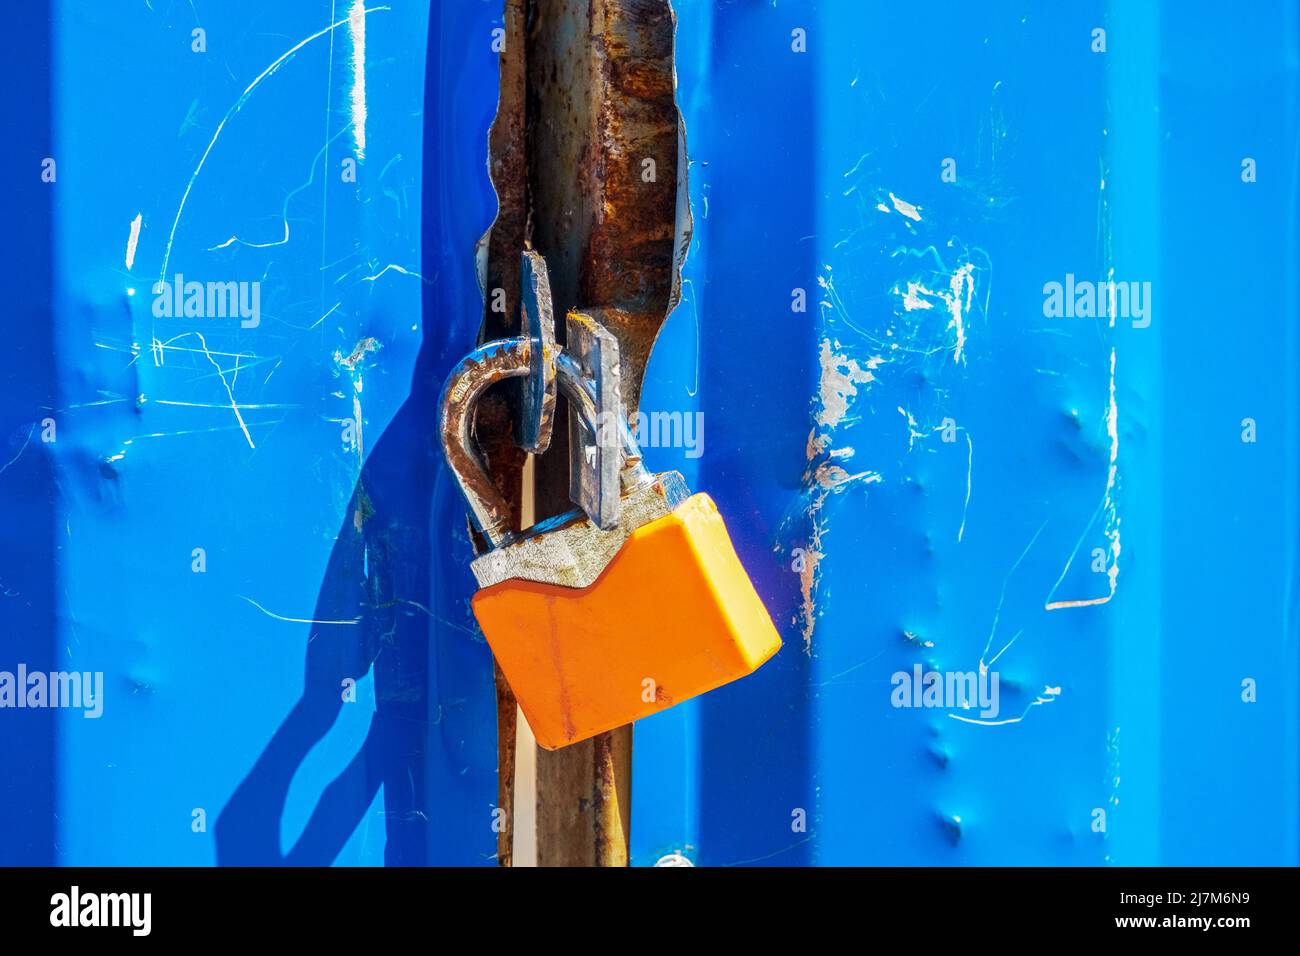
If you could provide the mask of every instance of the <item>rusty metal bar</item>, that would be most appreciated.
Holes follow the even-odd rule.
[[[497,832],[497,856],[498,866],[513,867],[513,846],[516,768],[515,752],[518,712],[517,702],[499,666],[494,663],[494,678],[497,702],[498,740],[498,807],[505,813]]]
[[[580,306],[601,310],[604,327],[618,339],[624,409],[629,415],[637,410],[645,365],[676,288],[678,122],[672,70],[673,18],[667,0],[529,0],[526,60],[531,244],[547,258],[557,313]],[[562,750],[537,752],[538,864],[626,866],[630,815],[632,731],[630,725]],[[566,430],[557,428],[551,451],[538,460],[536,497],[539,519],[569,508],[569,454]]]
[[[499,55],[500,89],[498,111],[489,135],[489,159],[492,182],[498,198],[498,212],[492,227],[483,241],[485,307],[480,342],[513,336],[523,331],[518,321],[521,284],[520,267],[527,217],[527,175],[525,149],[525,0],[504,0],[505,43]],[[509,386],[503,396],[487,395],[477,417],[480,446],[502,493],[518,514],[522,507],[525,454],[512,442]],[[498,718],[498,807],[505,815],[497,829],[498,865],[513,866],[514,857],[517,702],[500,669],[494,667]]]
[[[490,164],[499,203],[498,216],[481,249],[487,302],[481,341],[520,335],[520,252],[531,247],[546,257],[556,312],[587,306],[617,341],[623,405],[629,415],[637,410],[645,362],[677,289],[679,120],[674,99],[672,63],[673,19],[667,0],[505,0],[506,41],[502,50],[500,108],[489,138]],[[537,753],[538,861],[542,864],[626,865],[630,803],[631,727],[561,751]],[[514,443],[528,440],[517,382],[488,389],[473,420],[481,453],[517,527],[523,457]],[[556,429],[549,450],[535,460],[534,506],[539,520],[570,508],[569,428]],[[501,807],[507,809],[507,828],[499,837],[499,862],[509,864],[513,803],[514,725],[507,713],[514,701],[503,681],[498,681]],[[562,394],[556,399],[557,418],[566,418],[568,402]]]

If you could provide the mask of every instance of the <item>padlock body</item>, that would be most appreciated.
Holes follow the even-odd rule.
[[[513,579],[479,590],[472,602],[475,614],[540,746],[554,750],[634,721],[753,672],[780,648],[780,637],[736,554],[720,515],[709,496],[698,492],[668,514],[634,530],[595,583],[582,589]]]

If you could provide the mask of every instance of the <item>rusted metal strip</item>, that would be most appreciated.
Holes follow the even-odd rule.
[[[500,88],[498,112],[489,135],[489,162],[499,210],[490,232],[484,238],[484,272],[485,309],[480,342],[519,334],[520,251],[523,247],[527,217],[527,177],[525,143],[525,0],[504,0],[504,47],[500,53]],[[517,702],[499,668],[494,666],[498,721],[498,809],[504,811],[497,828],[498,865],[513,866]],[[487,396],[490,405],[480,409],[477,426],[480,444],[494,476],[500,476],[498,488],[517,509],[521,499],[524,456],[510,439],[509,389],[504,396]]]
[[[618,338],[625,407],[629,414],[637,410],[646,361],[668,311],[676,283],[678,121],[672,73],[673,16],[667,0],[529,0],[526,54],[531,243],[548,261],[557,315],[574,308],[604,309],[606,328]],[[628,726],[556,752],[537,751],[538,862],[542,865],[627,865],[630,812],[632,728]],[[569,508],[569,465],[567,431],[556,428],[552,449],[538,462],[537,517],[546,517]],[[564,408],[557,407],[557,421],[563,421]]]
[[[667,0],[505,0],[505,45],[502,51],[499,113],[490,136],[490,161],[500,209],[483,251],[486,304],[482,340],[519,335],[519,253],[530,246],[546,256],[557,315],[579,306],[597,310],[618,341],[624,404],[629,414],[637,410],[645,364],[676,289],[678,122],[672,74],[673,18]],[[627,865],[632,728],[626,727],[559,752],[537,752],[538,861],[543,865]],[[519,405],[516,384],[504,382],[483,397],[477,417],[477,438],[494,480],[517,515],[523,458],[510,438]],[[536,460],[535,517],[546,518],[569,508],[569,434],[558,427],[548,452]],[[511,861],[514,741],[513,700],[498,673],[501,807],[507,809],[507,826],[500,836],[500,862]],[[557,421],[564,421],[568,406],[561,396],[556,405]]]
[[[553,752],[537,749],[537,861],[539,866],[627,866],[630,823],[632,728],[628,726]]]
[[[494,664],[494,673],[497,703],[498,741],[498,808],[504,812],[497,832],[497,861],[499,866],[513,867],[514,820],[516,763],[515,750],[517,735],[517,702],[499,666]]]

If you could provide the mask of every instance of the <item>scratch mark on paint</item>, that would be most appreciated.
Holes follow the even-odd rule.
[[[349,13],[349,31],[353,48],[352,64],[353,68],[353,81],[351,93],[351,108],[352,124],[357,160],[360,161],[365,159],[367,110],[366,103],[365,22],[366,12],[362,0],[354,0]]]
[[[257,249],[277,247],[288,243],[290,238],[290,224],[288,214],[289,205],[292,199],[314,184],[317,164],[325,154],[332,143],[351,127],[345,126],[327,140],[312,160],[308,180],[288,193],[282,203],[281,214],[283,235],[280,239],[263,242],[254,242],[242,239],[237,234],[233,234],[226,240],[216,245],[209,247],[207,251],[215,251],[224,249],[234,244]]]
[[[183,429],[164,432],[143,433],[124,440],[121,444],[125,446],[132,446],[139,440],[145,439],[164,438],[214,433],[219,432],[237,430],[238,425],[229,425],[195,429]],[[284,419],[274,421],[261,424],[278,425],[283,423]],[[124,457],[125,453],[114,455],[110,460],[118,460]],[[223,405],[218,407],[223,408],[228,407]]]
[[[163,399],[156,399],[151,403],[159,405],[197,408],[224,409],[230,406],[222,404],[202,403]],[[300,408],[301,406],[297,404],[269,403],[258,403],[254,404],[242,403],[237,406],[241,410],[277,409]],[[145,404],[144,399],[139,404]]]
[[[325,319],[331,315],[341,307],[342,303],[341,301],[335,303],[332,307],[318,318],[309,328],[309,330],[314,329],[323,323]]]
[[[258,86],[275,73],[304,47],[350,21],[351,17],[335,21],[323,29],[307,37],[292,47],[275,60],[253,80],[222,118],[190,177],[181,198],[166,245],[158,280],[162,282],[166,276],[170,258],[177,230],[190,194],[222,132],[231,119],[240,112]],[[387,5],[362,10],[364,14],[390,10]]]
[[[701,361],[702,335],[694,287],[692,281],[687,278],[682,278],[682,294],[684,299],[689,290],[693,326],[695,337],[695,357],[693,367],[693,383],[687,390],[687,395],[692,398],[696,396],[699,389]]]
[[[1106,745],[1108,760],[1107,774],[1110,784],[1110,793],[1106,801],[1113,807],[1119,807],[1120,799],[1118,792],[1121,784],[1121,762],[1120,739],[1121,727],[1117,725],[1112,732],[1107,732]],[[1109,861],[1110,857],[1108,852],[1104,858]]]
[[[945,247],[958,250],[960,264],[954,270],[948,267],[938,249],[933,244],[922,249],[899,247],[892,256],[928,261],[925,273],[897,281],[889,291],[899,298],[899,308],[895,314],[901,318],[912,312],[932,310],[940,306],[949,316],[947,328],[952,334],[950,346],[936,345],[934,335],[923,326],[912,324],[889,330],[889,349],[923,358],[942,351],[952,351],[954,364],[964,364],[972,316],[987,316],[992,287],[991,278],[992,266],[986,252],[976,247],[965,248],[954,236]],[[977,273],[982,292],[977,301],[975,293]]]
[[[1025,710],[1018,716],[1001,720],[984,720],[966,717],[952,713],[947,714],[950,718],[970,724],[982,726],[1001,726],[1018,723],[1024,720],[1033,708],[1054,702],[1061,695],[1061,687],[1046,686],[1036,698],[1026,706]]]
[[[33,422],[22,445],[14,456],[0,468],[0,474],[2,474],[20,458],[27,448],[29,444],[37,423]]]
[[[165,365],[165,353],[171,351],[229,358],[255,358],[256,356],[245,353],[238,353],[210,350],[189,348],[171,344],[196,332],[183,332],[165,341],[154,338],[150,344],[150,353],[154,359],[155,365],[160,367]],[[133,343],[129,350],[133,356],[127,367],[133,366],[140,356],[139,346]],[[110,345],[102,343],[96,343],[99,347],[122,351]]]
[[[1045,609],[1049,611],[1068,608],[1076,608],[1100,605],[1111,601],[1117,592],[1121,548],[1120,523],[1115,496],[1117,486],[1119,442],[1118,429],[1118,410],[1116,396],[1116,351],[1113,346],[1110,353],[1109,398],[1106,419],[1106,427],[1110,445],[1106,487],[1101,501],[1082,533],[1045,601]],[[1109,541],[1110,561],[1107,569],[1108,593],[1097,597],[1071,600],[1053,600],[1096,520],[1103,512],[1106,516],[1105,534]]]
[[[979,667],[981,674],[986,673],[988,666],[987,658],[995,636],[1003,607],[1005,602],[1008,584],[1012,576],[1023,561],[1047,525],[1045,520],[1033,535],[1023,551],[1013,564],[1004,578],[988,638],[980,657]]]
[[[140,231],[142,223],[142,213],[138,213],[136,217],[131,221],[125,256],[125,265],[127,270],[131,269],[134,263]]]
[[[389,264],[375,274],[363,277],[361,281],[374,282],[385,274],[390,271],[395,271],[401,274],[414,277],[422,281],[426,281],[420,273],[410,270],[398,264]]]
[[[1016,643],[1023,633],[1023,627],[1006,643],[998,653],[988,660],[987,665],[991,667],[1008,649]]]
[[[968,466],[966,480],[966,492],[961,521],[957,536],[957,542],[962,542],[971,495],[973,466],[973,442],[968,431],[964,431],[968,446]]]
[[[814,479],[818,488],[827,491],[835,491],[850,483],[861,480],[867,483],[872,483],[880,481],[879,473],[868,471],[850,473],[838,465],[834,465],[829,462],[823,462],[815,468]]]
[[[217,371],[218,375],[230,401],[230,406],[251,449],[256,447],[252,439],[234,395],[233,387],[238,375],[239,365],[239,356],[235,356],[232,378],[227,382],[224,371],[209,351],[205,339],[201,333],[192,333],[198,337],[203,351],[209,361]]]
[[[934,299],[942,303],[950,318],[947,328],[954,332],[953,363],[961,363],[967,338],[965,316],[969,314],[974,292],[974,262],[966,262],[950,275],[947,289],[931,289],[922,282],[908,279],[905,292],[895,286],[894,293],[901,296],[904,311],[928,310],[934,307]]]
[[[274,619],[291,623],[323,624],[328,625],[357,625],[361,620],[360,616],[347,620],[322,620],[283,616],[269,610],[256,601],[243,595],[238,595],[244,600],[266,615]]]
[[[327,69],[325,76],[326,95],[323,119],[323,134],[327,144],[331,138],[329,134],[333,113],[334,72],[336,37],[331,31],[328,47]],[[325,291],[326,246],[328,234],[329,187],[322,176],[320,238],[320,252],[321,270],[319,289],[319,304],[322,309],[326,298]],[[330,0],[330,18],[332,22],[337,17],[337,0]]]
[[[818,284],[825,291],[827,298],[819,303],[822,309],[823,319],[828,309],[834,310],[845,325],[866,340],[879,347],[879,341],[854,323],[847,307],[839,295],[834,285],[833,276],[833,270],[830,264],[824,265],[825,275],[818,276]]]
[[[194,98],[191,102],[186,115],[178,128],[176,136],[178,140],[183,137],[189,130],[196,127],[197,123],[199,100]]]
[[[873,153],[867,152],[869,153],[864,153],[854,165],[854,166],[843,174],[843,178],[848,178],[854,175],[858,172],[862,165]]]
[[[923,208],[901,199],[891,192],[888,195],[895,210],[906,217],[915,221],[919,222],[923,219],[919,211]]]
[[[821,688],[831,686],[841,681],[845,677],[876,661],[886,653],[884,649],[878,653],[867,659],[859,662],[831,676],[825,680],[816,682],[813,686]]]
[[[963,358],[962,354],[966,339],[966,334],[963,319],[963,310],[969,310],[974,286],[972,277],[973,263],[966,263],[954,274],[950,284],[949,310],[952,317],[948,328],[955,329],[955,340],[954,363],[960,363]],[[964,305],[962,294],[963,286],[965,290]]]
[[[153,338],[150,344],[150,350],[156,367],[163,367],[165,363],[165,353],[169,350],[203,354],[215,369],[229,400],[228,405],[214,407],[229,407],[235,415],[239,427],[251,448],[256,447],[241,413],[241,408],[254,407],[241,405],[236,401],[233,390],[238,376],[240,359],[257,357],[243,353],[214,352],[210,350],[202,333],[195,331],[178,334],[165,342]],[[200,349],[188,349],[170,344],[191,334],[199,340]],[[226,379],[226,372],[216,360],[217,355],[234,358],[231,380]],[[139,357],[138,351],[129,365],[134,363]]]
[[[812,840],[812,836],[807,836],[787,846],[758,857],[727,863],[719,864],[722,866],[728,867],[747,866],[770,859],[779,855],[787,852],[805,844]]]

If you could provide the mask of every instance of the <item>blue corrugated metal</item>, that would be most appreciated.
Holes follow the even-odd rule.
[[[48,113],[39,90],[8,88],[19,135],[6,148],[20,207],[6,232],[6,259],[32,267],[9,302],[23,360],[6,370],[4,636],[0,666],[104,672],[103,717],[86,720],[79,711],[0,712],[6,760],[0,862],[208,864],[214,862],[485,863],[495,854],[495,712],[490,657],[471,624],[463,509],[434,442],[437,391],[449,366],[472,345],[482,312],[472,249],[496,210],[483,155],[496,95],[498,3],[349,2],[24,4],[14,71],[26,79],[50,78]],[[187,281],[260,282],[260,320],[157,316],[153,283],[181,273]],[[55,182],[40,181],[43,157],[57,160]],[[56,422],[56,442],[42,442],[44,418]],[[344,702],[345,679],[356,679],[356,702]]]
[[[1105,4],[678,3],[677,61],[696,229],[685,271],[686,295],[654,364],[645,406],[699,405],[709,437],[696,482],[716,497],[746,562],[783,628],[787,648],[755,677],[636,727],[634,857],[643,864],[677,848],[699,863],[1014,864],[1296,863],[1296,166],[1297,21],[1293,5]],[[892,706],[893,674],[912,670],[973,671],[982,661],[1001,678],[999,717]],[[1150,282],[1151,318],[1048,318],[1043,285],[1078,279]],[[792,289],[807,289],[808,312],[792,312]],[[1258,182],[1242,182],[1243,158],[1257,161]],[[1242,442],[1244,418],[1257,421],[1258,441]],[[1257,681],[1258,701],[1243,703],[1243,680]],[[1106,30],[1106,52],[1093,52],[1096,28]]]
[[[695,225],[679,306],[654,351],[643,408],[703,413],[704,449],[647,447],[648,460],[714,495],[787,647],[754,676],[636,726],[633,849],[637,864],[680,850],[699,864],[1296,863],[1297,16],[1289,3],[932,4],[679,0],[677,67]],[[3,173],[15,203],[4,238],[10,312],[0,439],[2,670],[104,671],[103,717],[48,710],[0,711],[0,863],[491,862],[496,754],[491,662],[469,614],[463,507],[433,443],[435,396],[447,369],[472,344],[482,310],[471,249],[494,215],[484,153],[496,96],[498,3],[344,2],[92,5],[50,0],[15,7],[6,33]],[[982,660],[1002,681],[999,716],[891,705],[896,672],[976,670]],[[1150,324],[1045,315],[1043,286],[1066,278],[1151,282]],[[260,321],[155,316],[153,283],[179,273],[189,280],[260,283]],[[359,444],[344,444],[346,419],[360,417]],[[344,678],[358,679],[356,702],[342,702]]]

